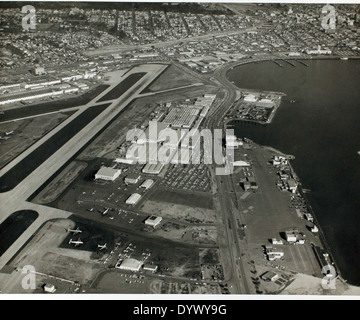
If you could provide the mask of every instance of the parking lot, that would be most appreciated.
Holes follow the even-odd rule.
[[[173,189],[186,190],[191,191],[195,191],[207,193],[211,191],[210,176],[209,170],[205,164],[201,164],[199,165],[172,165],[167,172],[164,179],[161,184],[161,186]]]

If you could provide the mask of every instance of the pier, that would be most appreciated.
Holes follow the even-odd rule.
[[[307,67],[309,67],[309,65],[304,62],[300,60],[296,60],[297,62]]]
[[[277,60],[271,60],[280,67],[283,67],[282,63],[281,65]]]
[[[281,60],[289,64],[294,67],[296,67],[296,65],[290,61],[282,59],[284,60]]]

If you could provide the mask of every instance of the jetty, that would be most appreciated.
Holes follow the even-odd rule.
[[[307,67],[309,67],[309,65],[303,61],[301,60],[296,60],[297,62]]]
[[[281,65],[277,60],[271,60],[280,67],[283,67],[282,63]]]
[[[284,59],[281,61],[283,61],[291,65],[291,66],[296,67],[296,65],[290,61]]]

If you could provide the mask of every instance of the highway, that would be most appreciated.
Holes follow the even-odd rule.
[[[231,176],[216,176],[217,187],[226,235],[227,243],[231,261],[232,277],[232,283],[234,284],[235,294],[250,294],[250,291],[245,270],[244,263],[242,259],[242,251],[239,241],[237,220],[236,213],[236,209],[231,196],[232,184]],[[235,101],[237,96],[236,87],[229,82],[226,77],[226,73],[229,67],[227,65],[225,68],[221,69],[216,73],[215,77],[226,90],[225,97],[223,100],[212,108],[203,126],[212,130],[221,128],[224,129],[224,117]],[[214,164],[214,173],[217,167]]]

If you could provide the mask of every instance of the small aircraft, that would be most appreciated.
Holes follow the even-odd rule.
[[[100,251],[107,249],[107,243],[103,244],[105,245],[98,245],[98,249],[100,249]]]
[[[76,230],[68,229],[67,230],[68,233],[73,233],[73,235],[81,234],[82,232],[78,227]]]
[[[106,208],[102,213],[103,217],[104,216],[110,211],[110,208]]]
[[[81,241],[80,237],[77,241],[73,241],[71,238],[69,242],[70,246],[71,244],[75,246],[76,247],[80,247],[78,246],[85,244]]]

